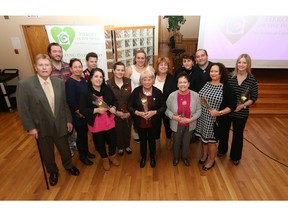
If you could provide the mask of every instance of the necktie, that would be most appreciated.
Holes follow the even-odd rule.
[[[45,93],[49,103],[51,109],[54,115],[54,96],[53,98],[52,93],[49,87],[50,85],[50,83],[46,81],[45,81],[43,85],[43,89]]]

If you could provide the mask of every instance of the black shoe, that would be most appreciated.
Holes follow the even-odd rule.
[[[219,157],[220,158],[225,156],[226,154],[227,153],[221,154],[223,153],[217,153],[217,157]]]
[[[200,158],[199,162],[198,160],[199,164],[204,164],[208,158],[208,154],[205,160],[201,160]]]
[[[140,168],[144,168],[146,164],[146,159],[144,158],[142,158],[140,162]]]
[[[80,172],[76,167],[73,166],[69,169],[66,170],[68,171],[72,174],[71,175],[77,176],[81,173]]]
[[[94,163],[92,161],[87,158],[84,158],[80,157],[79,160],[86,165],[91,165]]]
[[[157,167],[156,166],[156,162],[155,158],[151,158],[150,161],[150,166],[153,168]]]
[[[55,186],[57,184],[58,180],[58,173],[54,172],[51,172],[50,174],[49,181],[51,186]]]
[[[179,162],[179,160],[177,159],[173,159],[173,166],[177,166]]]
[[[241,160],[236,160],[234,162],[233,160],[233,164],[236,166],[239,165],[240,161]]]
[[[93,154],[89,152],[88,151],[87,156],[89,159],[94,159],[96,156]]]
[[[190,166],[189,160],[187,159],[183,159],[183,161],[186,167],[187,165],[187,167]]]
[[[214,161],[212,165],[210,167],[206,167],[204,164],[202,167],[202,169],[206,171],[210,169],[214,166],[215,166],[216,162]]]

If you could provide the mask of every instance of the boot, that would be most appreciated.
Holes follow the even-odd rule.
[[[120,165],[120,163],[118,159],[116,158],[116,154],[109,156],[109,160],[111,161],[113,165],[118,166]]]
[[[110,169],[110,163],[108,157],[104,158],[102,158],[103,163],[103,167],[105,171],[109,171]]]

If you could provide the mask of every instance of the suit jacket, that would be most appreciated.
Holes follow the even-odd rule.
[[[38,78],[36,74],[35,76],[24,79],[19,81],[17,88],[17,106],[18,112],[22,122],[24,129],[28,131],[35,128],[38,130],[38,134],[43,137],[48,136],[52,136],[57,138],[63,136],[67,134],[67,123],[72,121],[72,119],[70,111],[66,101],[65,82],[57,77],[50,77],[54,92],[54,103],[55,105],[54,116],[51,110],[47,98]],[[56,129],[56,135],[54,129]]]

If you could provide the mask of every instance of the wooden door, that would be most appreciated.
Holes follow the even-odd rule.
[[[38,54],[42,53],[43,54],[48,54],[47,52],[47,48],[49,44],[49,41],[47,33],[44,25],[31,25],[27,26],[23,26],[22,25],[25,38],[29,52],[32,64],[34,63],[34,57]]]

